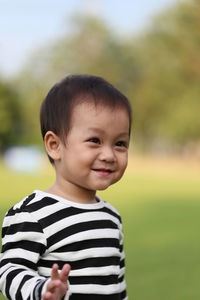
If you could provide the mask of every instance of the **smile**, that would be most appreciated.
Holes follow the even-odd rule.
[[[113,174],[113,170],[109,169],[105,169],[101,168],[102,169],[92,169],[92,170],[101,176],[107,176],[111,174],[112,172]]]

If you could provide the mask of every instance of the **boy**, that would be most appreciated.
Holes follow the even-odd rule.
[[[3,224],[2,237],[2,244],[0,289],[8,299],[17,300],[33,299],[54,300],[66,299],[75,300],[108,300],[127,299],[126,292],[122,226],[119,214],[111,205],[105,202],[96,195],[96,190],[103,190],[120,179],[126,169],[131,125],[131,109],[128,99],[110,84],[100,77],[85,75],[73,75],[67,77],[52,88],[41,106],[41,129],[48,156],[55,169],[56,175],[55,184],[43,192],[37,190],[31,195],[17,204],[8,211]]]

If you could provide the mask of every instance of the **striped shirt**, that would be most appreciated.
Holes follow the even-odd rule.
[[[16,300],[40,300],[51,274],[52,264],[57,263],[60,270],[66,262],[71,265],[71,270],[69,276],[69,289],[64,299],[77,300],[115,300],[122,299],[127,300],[126,291],[126,285],[124,277],[125,267],[124,262],[123,237],[121,220],[120,216],[113,206],[98,197],[98,202],[93,204],[82,204],[69,201],[60,197],[36,190],[33,194],[24,199],[9,210],[4,219],[2,230],[2,250],[0,266],[0,289],[5,296],[9,299]]]

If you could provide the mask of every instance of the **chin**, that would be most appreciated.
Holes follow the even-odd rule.
[[[97,189],[98,191],[102,191],[106,190],[109,186],[104,187],[98,188]]]
[[[96,189],[97,190],[101,191],[105,190],[110,186],[114,183],[112,183],[110,184],[104,185],[106,184],[102,185],[98,185]]]

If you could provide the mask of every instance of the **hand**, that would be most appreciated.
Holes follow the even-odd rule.
[[[63,267],[60,273],[58,271],[58,265],[56,264],[54,264],[52,268],[51,279],[49,283],[47,285],[46,292],[42,295],[42,299],[45,300],[61,300],[66,293],[68,289],[68,284],[67,282],[70,270],[70,265],[66,264]]]

